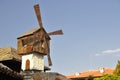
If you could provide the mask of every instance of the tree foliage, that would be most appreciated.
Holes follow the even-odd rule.
[[[115,69],[114,74],[119,75],[120,77],[120,62],[119,59]]]
[[[94,76],[90,75],[86,78],[84,79],[86,80],[93,80],[93,77]]]
[[[120,60],[118,60],[118,62],[114,71],[113,74],[108,74],[103,76],[99,78],[94,78],[94,80],[120,80]]]
[[[94,80],[120,80],[120,76],[113,74],[114,75],[109,74],[107,75],[105,75],[99,78],[94,78]]]

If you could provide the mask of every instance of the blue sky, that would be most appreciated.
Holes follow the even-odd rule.
[[[58,0],[18,0],[0,0],[0,38],[0,47],[13,46],[11,47],[17,48],[17,40],[16,38],[25,32],[33,28],[38,27],[38,23],[34,11],[33,5],[35,4],[39,4],[40,6],[43,24],[47,32],[49,32],[54,31],[58,29],[62,29],[64,33],[64,35],[60,36],[51,36],[51,55],[53,64],[52,69],[51,71],[58,72],[66,75],[71,74],[78,72],[82,72],[88,70],[97,69],[102,66],[102,67],[109,68],[115,68],[117,62],[120,58],[120,1],[118,0]]]

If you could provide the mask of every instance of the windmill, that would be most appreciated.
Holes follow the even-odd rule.
[[[62,30],[58,30],[48,33],[46,31],[43,26],[42,21],[41,15],[40,11],[39,4],[35,4],[37,5],[34,5],[34,8],[37,19],[39,24],[39,28],[36,28],[29,31],[25,33],[17,38],[18,40],[18,54],[28,54],[32,52],[41,53],[43,54],[41,55],[47,55],[48,61],[49,66],[52,66],[52,61],[50,55],[50,38],[51,40],[50,36],[53,35],[61,35],[63,34]]]
[[[63,34],[62,30],[58,30],[53,32],[48,33],[44,33],[45,37],[44,35],[44,40],[47,47],[46,46],[47,50],[48,53],[47,54],[49,66],[53,65],[52,64],[51,58],[50,55],[50,47],[48,42],[47,41],[47,35],[62,35]],[[39,27],[44,29],[45,30],[43,26],[42,21],[40,10],[38,3],[37,5],[34,5],[34,9],[36,14],[39,25]]]

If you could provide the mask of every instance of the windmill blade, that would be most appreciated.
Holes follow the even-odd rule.
[[[43,27],[42,22],[42,18],[41,17],[39,5],[37,4],[38,5],[34,5],[34,8],[38,22],[40,27],[42,28]]]
[[[63,35],[63,34],[62,30],[56,30],[56,31],[48,33],[48,35]]]
[[[49,66],[52,66],[52,63],[51,58],[48,52],[47,58],[48,56],[48,60]]]
[[[46,34],[44,38],[47,50],[47,54],[48,62],[49,66],[52,66],[52,61],[50,56],[50,52],[49,45],[46,38]]]

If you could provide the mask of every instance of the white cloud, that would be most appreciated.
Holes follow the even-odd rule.
[[[98,54],[95,54],[95,56],[99,56],[103,54],[96,53]]]
[[[119,55],[120,55],[120,48],[116,48],[118,49],[109,50],[105,50],[99,53],[95,54],[95,56],[99,56],[108,54]]]
[[[101,53],[105,54],[109,54],[118,53],[120,52],[120,48],[112,50],[106,50]]]

